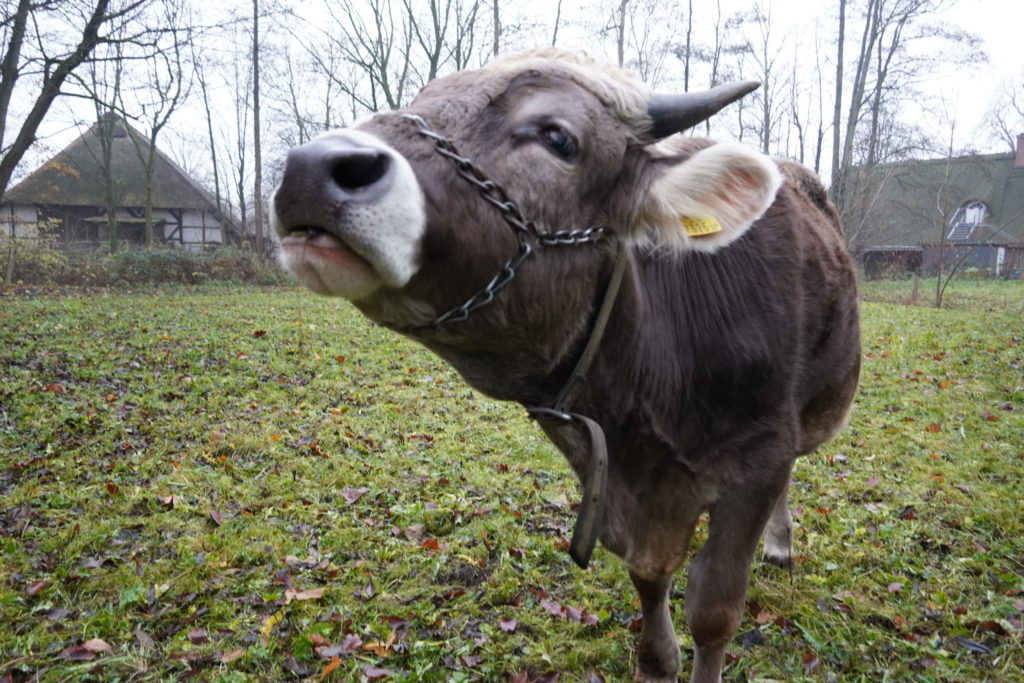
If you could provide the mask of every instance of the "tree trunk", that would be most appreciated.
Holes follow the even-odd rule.
[[[201,67],[196,70],[201,89],[206,120],[213,174],[215,198],[219,221],[221,226],[223,244],[227,245],[227,227],[224,215],[220,184],[219,169],[212,119],[212,114],[209,101],[207,85],[203,71]]]
[[[115,189],[112,164],[112,151],[113,141],[117,124],[112,110],[98,116],[97,126],[101,148],[104,196],[104,200],[107,217],[108,245],[110,253],[116,253],[118,246],[117,198],[115,194]],[[97,106],[98,115],[100,110]]]
[[[11,24],[9,40],[3,60],[0,64],[0,149],[2,149],[6,131],[6,119],[15,85],[20,75],[18,66],[31,4],[29,0],[20,0]]]
[[[625,33],[626,13],[629,0],[620,0],[618,12],[617,41],[617,63],[620,68],[624,67]]]
[[[690,68],[692,49],[693,7],[693,0],[688,0],[688,10],[685,43],[684,78],[684,92],[689,92]]]
[[[499,8],[499,0],[493,0],[493,27],[494,31],[493,50],[493,56],[498,56],[500,49],[500,44],[501,26]],[[556,25],[556,34],[557,32],[557,23]]]
[[[259,55],[259,0],[253,0],[254,19],[253,26],[253,118],[254,128],[253,132],[254,148],[254,228],[256,232],[255,241],[257,253],[264,254],[262,179],[260,117],[260,78]]]
[[[16,258],[16,242],[17,238],[16,231],[16,224],[13,207],[12,206],[10,216],[10,241],[8,247],[7,261],[6,266],[3,283],[8,284],[12,283],[15,266]]]
[[[558,32],[560,24],[562,5],[562,0],[558,0],[556,8],[556,12],[553,32],[551,46],[555,47],[557,42]]]
[[[713,23],[714,31],[714,44],[711,56],[709,87],[713,87],[718,85],[718,75],[723,47],[724,38],[723,36],[722,21],[721,0],[716,0],[716,12],[715,19]],[[710,136],[711,132],[711,117],[705,121],[705,134]]]
[[[833,184],[836,189],[835,199],[842,210],[845,197],[847,176],[853,165],[853,150],[857,127],[863,108],[868,74],[873,51],[878,37],[882,0],[869,0],[860,51],[857,58],[857,67],[851,92],[849,112],[847,118],[843,146],[838,175],[838,182]]]
[[[148,249],[152,249],[155,242],[155,228],[153,214],[153,194],[154,176],[153,178],[156,148],[156,131],[154,131],[152,136],[148,141],[148,146],[147,155],[144,166],[145,180],[144,214],[146,245]],[[163,242],[163,236],[161,236],[161,245]]]
[[[841,188],[842,180],[840,176],[840,150],[844,62],[845,18],[846,0],[839,0],[839,25],[837,43],[837,54],[835,98],[833,116],[833,135],[831,181],[832,189],[832,199],[841,206]]]

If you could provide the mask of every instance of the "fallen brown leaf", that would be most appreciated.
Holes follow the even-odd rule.
[[[321,673],[318,680],[322,680],[326,677],[332,672],[340,666],[341,662],[339,657],[336,656],[331,658],[331,660],[325,667]]]
[[[285,593],[286,602],[310,600],[318,600],[323,598],[324,591],[323,587],[304,591],[298,591],[290,589],[286,590]]]

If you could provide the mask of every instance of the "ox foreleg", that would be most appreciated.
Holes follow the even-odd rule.
[[[653,579],[647,579],[630,570],[630,577],[639,594],[643,619],[641,636],[638,648],[638,657],[635,678],[636,683],[657,683],[678,681],[678,673],[680,661],[679,647],[669,609],[669,594],[671,587],[671,574],[663,575]]]
[[[777,499],[784,491],[784,479],[776,485],[761,482],[757,485],[747,485],[742,496],[725,496],[712,506],[709,517],[708,538],[690,566],[686,594],[688,624],[695,643],[691,683],[718,683],[721,679],[723,657],[727,646],[737,630],[743,615],[750,567],[760,537]]]

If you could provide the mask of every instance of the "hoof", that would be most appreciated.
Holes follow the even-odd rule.
[[[771,564],[784,569],[791,570],[793,567],[793,559],[791,555],[773,554],[765,553],[763,556],[763,560],[767,563]]]
[[[669,677],[663,676],[654,676],[637,672],[634,677],[634,683],[678,683],[678,675]]]
[[[676,656],[660,661],[654,658],[645,659],[641,657],[636,666],[634,677],[634,683],[676,683],[679,679],[679,669],[680,661],[677,649],[672,653]]]

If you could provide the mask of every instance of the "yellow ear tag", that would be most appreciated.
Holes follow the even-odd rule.
[[[722,231],[722,227],[718,221],[713,218],[696,218],[684,216],[680,219],[689,237],[699,237],[706,236],[718,233]]]

